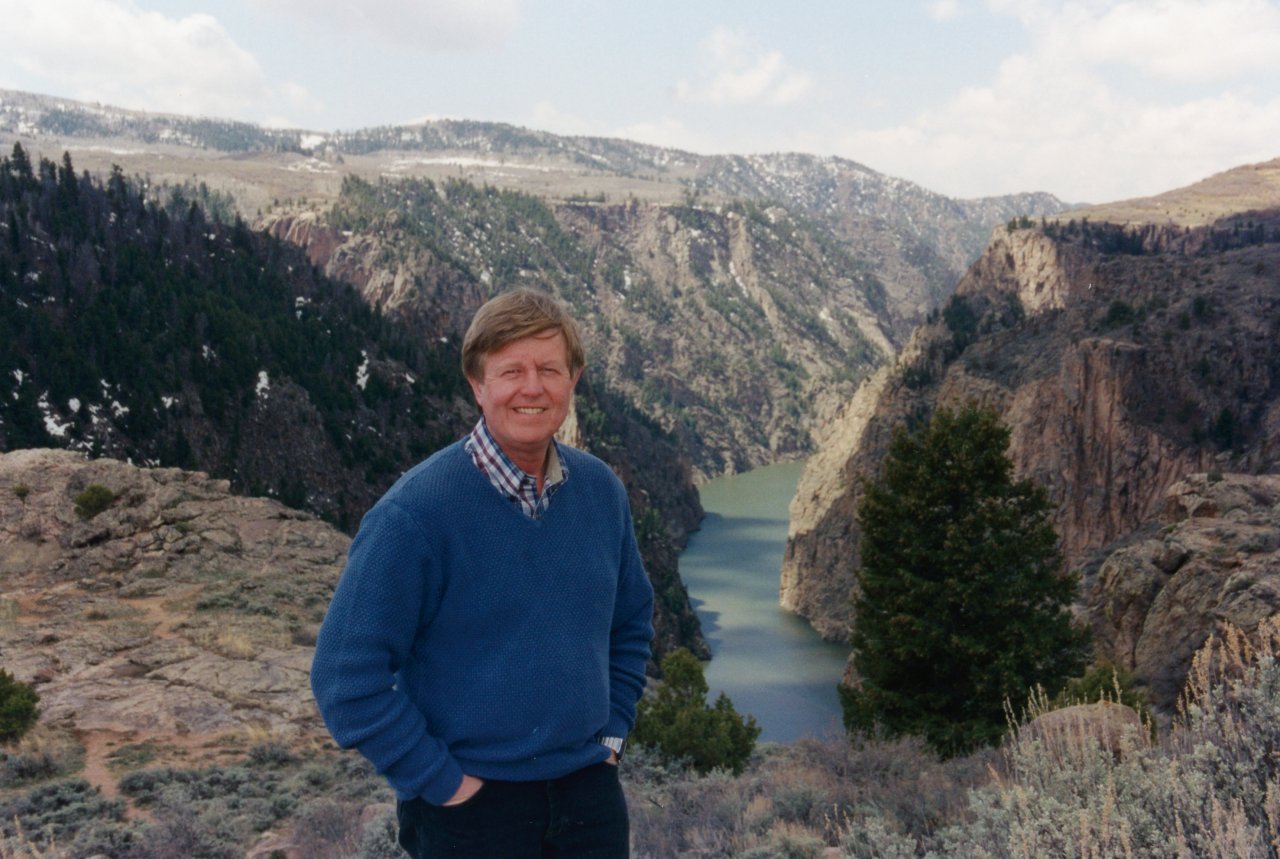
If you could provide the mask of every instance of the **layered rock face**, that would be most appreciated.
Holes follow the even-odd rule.
[[[1170,487],[1190,473],[1211,471],[1274,472],[1280,465],[1280,301],[1274,285],[1280,268],[1280,231],[1276,214],[1252,213],[1198,229],[1066,224],[1000,230],[942,313],[916,331],[893,370],[863,388],[828,434],[830,448],[811,461],[792,506],[792,525],[782,573],[782,605],[805,616],[826,638],[841,640],[849,630],[858,534],[855,518],[861,481],[874,478],[894,428],[919,425],[939,406],[956,407],[972,400],[998,409],[1011,432],[1010,452],[1017,476],[1045,484],[1057,506],[1055,520],[1069,564],[1079,567],[1105,546],[1158,515]]]
[[[355,284],[369,303],[420,328],[428,338],[458,340],[475,309],[495,292],[518,285],[536,286],[561,296],[583,324],[591,375],[675,436],[699,480],[799,457],[813,449],[813,429],[826,423],[863,377],[892,354],[918,299],[894,301],[870,268],[826,234],[783,209],[743,203],[712,208],[632,202],[613,205],[550,202],[508,192],[498,193],[459,183],[443,186],[419,182],[373,188],[352,180],[329,215],[308,212],[273,214],[265,225],[272,235],[302,247],[330,276]]]

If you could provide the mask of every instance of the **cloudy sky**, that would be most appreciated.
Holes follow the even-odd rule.
[[[968,197],[1041,189],[1073,202],[1100,202],[1166,191],[1234,166],[1280,157],[1280,0],[644,0],[170,0],[0,0],[7,38],[0,59],[0,86],[144,109],[216,116],[315,130],[350,129],[442,117],[499,121],[561,133],[622,137],[706,153],[796,151],[842,156],[953,196]]]

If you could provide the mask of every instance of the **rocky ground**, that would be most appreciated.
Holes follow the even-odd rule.
[[[39,694],[42,729],[73,735],[85,749],[84,775],[111,796],[119,758],[144,743],[151,764],[181,761],[185,766],[244,754],[254,743],[277,742],[295,747],[325,736],[309,690],[308,674],[315,633],[342,565],[349,538],[322,521],[269,500],[231,496],[226,482],[174,469],[142,469],[109,459],[91,461],[76,453],[54,450],[22,450],[0,455],[0,664],[21,681],[33,683]],[[107,487],[114,499],[92,517],[77,512],[76,500],[92,485]]]

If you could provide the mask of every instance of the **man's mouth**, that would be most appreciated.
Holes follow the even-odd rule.
[[[546,411],[546,408],[536,407],[519,407],[514,409],[518,414],[533,415],[537,415]]]

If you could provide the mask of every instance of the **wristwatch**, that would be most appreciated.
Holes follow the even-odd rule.
[[[621,759],[626,747],[626,741],[624,738],[609,736],[602,736],[597,739],[599,743],[612,750],[618,759]]]

